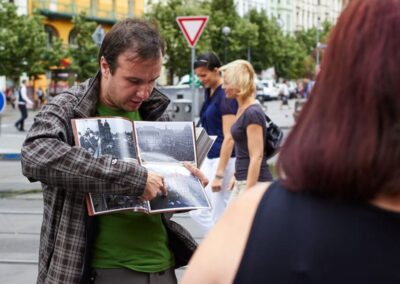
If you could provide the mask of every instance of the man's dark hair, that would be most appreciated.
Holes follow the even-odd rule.
[[[137,58],[144,59],[154,59],[159,58],[160,54],[164,55],[164,42],[156,28],[150,23],[143,20],[135,19],[126,19],[116,23],[106,35],[101,46],[98,57],[99,65],[102,56],[105,58],[110,68],[111,75],[113,74],[117,67],[117,60],[118,56],[127,50],[134,52],[137,56]]]
[[[209,70],[211,71],[215,69],[215,68],[219,68],[221,67],[221,63],[218,57],[215,53],[211,52],[206,52],[199,55],[194,63],[194,69],[201,67],[205,67]]]

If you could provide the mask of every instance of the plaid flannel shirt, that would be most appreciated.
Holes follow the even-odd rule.
[[[91,246],[95,236],[95,218],[88,217],[85,202],[85,196],[86,192],[142,195],[147,179],[147,170],[140,166],[118,160],[108,155],[97,158],[92,157],[87,151],[82,148],[75,146],[71,123],[72,118],[92,117],[96,115],[96,104],[99,98],[100,77],[98,73],[95,77],[58,95],[38,113],[23,145],[21,153],[23,174],[31,181],[40,181],[43,189],[44,210],[40,241],[39,260],[39,267],[37,283],[87,283],[90,275]],[[186,264],[197,245],[188,232],[180,226],[163,216],[163,220],[169,236],[170,246],[175,256],[177,266]],[[155,88],[149,99],[141,105],[139,111],[143,120],[168,120],[168,116],[163,114],[169,103],[169,99]]]

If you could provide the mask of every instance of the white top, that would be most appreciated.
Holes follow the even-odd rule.
[[[20,90],[20,91],[22,98],[25,101],[20,101],[18,98],[18,105],[23,105],[28,104],[33,105],[33,102],[29,99],[27,95],[27,91],[26,86],[22,84]]]

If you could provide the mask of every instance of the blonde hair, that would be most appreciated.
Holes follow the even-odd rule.
[[[236,87],[239,91],[237,96],[254,96],[256,91],[256,84],[255,80],[256,76],[255,72],[252,66],[248,61],[244,60],[236,60],[229,63],[219,68],[219,72],[220,71],[224,73],[224,79],[228,82]]]

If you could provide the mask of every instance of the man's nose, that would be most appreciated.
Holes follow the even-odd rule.
[[[149,98],[152,88],[153,87],[149,84],[145,84],[141,86],[138,91],[137,94],[142,100],[147,100],[145,99]]]

